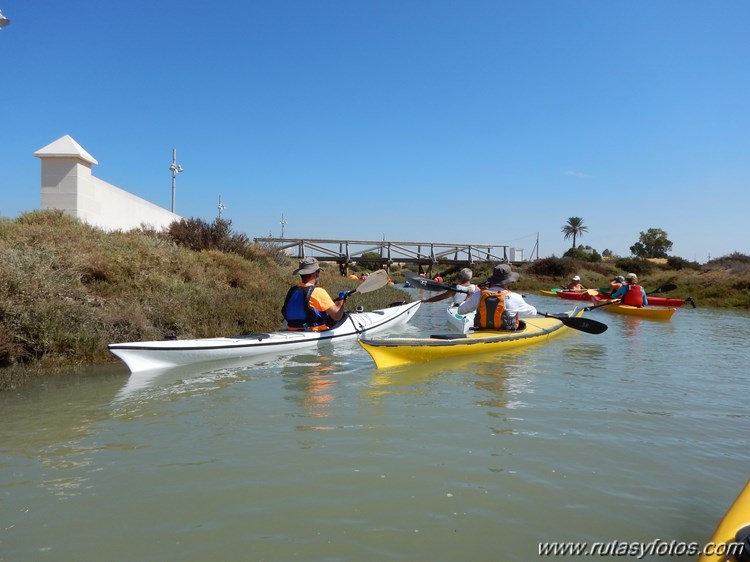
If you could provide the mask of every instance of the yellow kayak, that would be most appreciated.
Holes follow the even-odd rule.
[[[750,531],[750,480],[746,485],[722,519],[701,556],[698,562],[717,562],[727,560],[747,560],[750,555],[750,539],[748,535]],[[743,556],[731,556],[733,552],[737,555],[744,545]],[[735,543],[745,543],[740,545]]]
[[[499,352],[519,347],[545,343],[551,338],[567,332],[569,329],[560,318],[550,317],[534,317],[522,319],[522,328],[516,331],[478,331],[467,334],[458,334],[436,335],[429,338],[404,338],[362,339],[358,342],[372,357],[379,369],[414,363],[487,352]],[[567,313],[565,320],[575,318],[585,331],[592,333],[601,333],[597,331],[585,330],[587,319],[581,319],[582,309]],[[601,325],[593,320],[593,324]]]
[[[668,321],[677,310],[673,307],[655,307],[649,306],[641,307],[637,307],[621,304],[606,304],[607,300],[596,297],[591,298],[596,306],[591,308],[600,308],[608,312],[618,314],[638,317],[647,319]]]

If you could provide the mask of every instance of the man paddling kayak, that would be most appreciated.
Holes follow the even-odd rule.
[[[344,313],[344,305],[348,292],[341,292],[336,300],[338,304],[333,300],[325,289],[316,286],[320,273],[320,267],[316,258],[312,257],[306,257],[299,262],[299,267],[293,271],[293,275],[301,275],[301,282],[289,289],[282,307],[282,314],[287,323],[289,330],[321,331],[328,330],[331,325],[342,318]]]
[[[475,322],[475,329],[516,330],[519,325],[519,316],[523,317],[536,316],[537,312],[536,308],[526,303],[521,295],[510,291],[508,287],[510,283],[518,280],[520,274],[512,271],[509,265],[501,264],[494,267],[493,273],[487,280],[489,286],[473,293],[469,299],[459,305],[457,312],[463,315],[476,309]]]

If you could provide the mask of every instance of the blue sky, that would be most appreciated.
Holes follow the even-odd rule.
[[[220,193],[235,230],[254,236],[280,235],[282,212],[287,237],[332,238],[501,244],[524,248],[527,259],[539,235],[539,256],[560,255],[570,246],[560,231],[569,216],[581,216],[589,230],[579,242],[626,256],[642,230],[662,228],[674,244],[672,254],[700,262],[736,251],[750,254],[747,220],[750,186],[750,3],[743,0],[558,1],[232,1],[150,0],[113,3],[89,0],[70,2],[0,0],[0,9],[12,23],[0,31],[0,214],[11,217],[40,206],[40,165],[33,152],[68,133],[99,162],[93,175],[164,207],[171,207],[171,150],[185,171],[177,177],[176,211],[183,216],[214,220]]]

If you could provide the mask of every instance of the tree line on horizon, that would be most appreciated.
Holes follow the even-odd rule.
[[[639,240],[630,246],[629,250],[634,257],[641,258],[669,258],[668,254],[674,245],[668,238],[667,232],[660,228],[649,228],[648,230],[639,234]],[[576,246],[576,238],[582,238],[584,233],[588,232],[588,228],[581,217],[569,217],[561,229],[565,240],[572,238],[572,247],[564,253],[564,257],[571,257],[588,261],[599,261],[603,257],[613,257],[613,253],[606,248],[600,256],[591,246]]]

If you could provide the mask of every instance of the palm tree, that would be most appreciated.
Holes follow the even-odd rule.
[[[580,217],[571,217],[567,219],[567,223],[563,226],[561,230],[565,234],[564,239],[568,239],[572,236],[573,241],[572,248],[576,248],[576,236],[583,236],[583,233],[588,231],[588,227],[583,225],[583,219]]]

